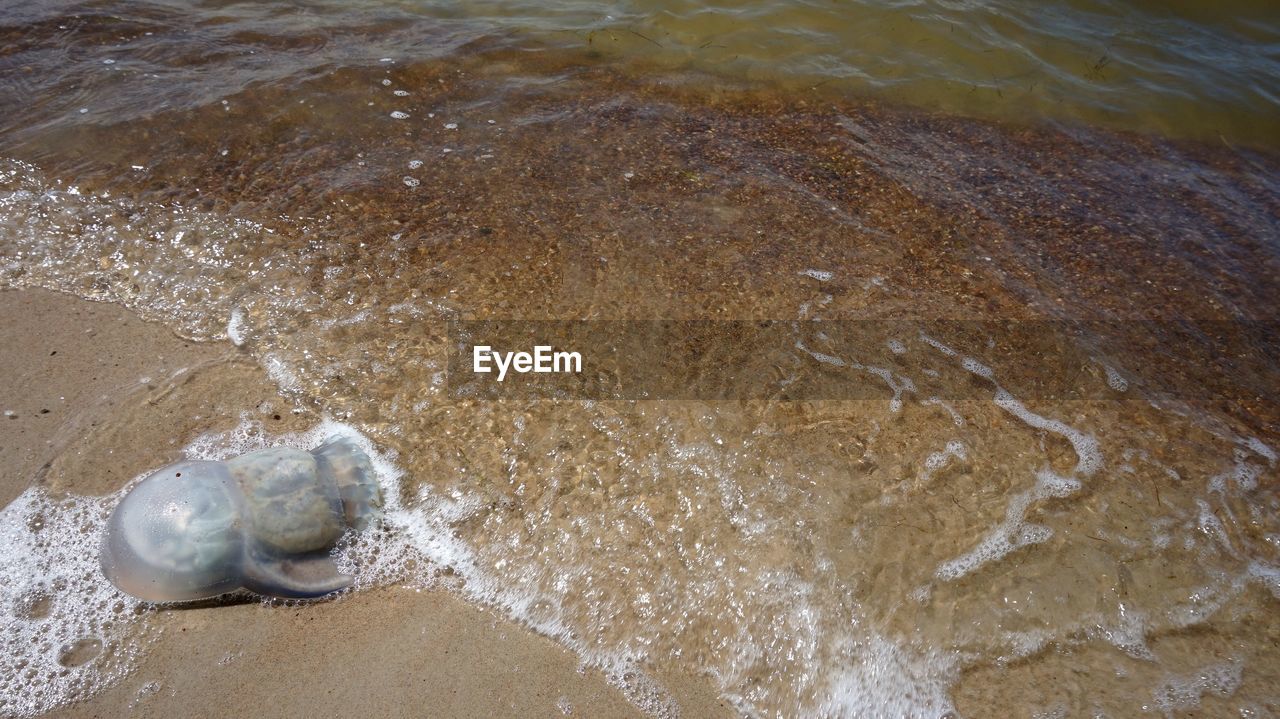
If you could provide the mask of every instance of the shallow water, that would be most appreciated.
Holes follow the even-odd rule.
[[[1224,78],[1166,71],[1134,54],[1145,96],[1062,89],[1063,104],[971,108],[913,81],[898,93],[847,41],[859,23],[832,24],[825,4],[760,19],[725,40],[741,59],[718,69],[686,49],[749,11],[618,8],[611,22],[660,41],[582,39],[599,22],[589,10],[544,16],[510,3],[451,18],[426,5],[315,6],[305,23],[273,6],[45,6],[7,11],[0,183],[0,276],[7,287],[47,287],[123,304],[194,339],[229,339],[271,376],[286,403],[355,428],[386,454],[382,480],[394,499],[385,530],[343,550],[363,583],[442,583],[550,635],[612,673],[642,708],[667,711],[661,689],[637,678],[664,668],[704,674],[743,715],[915,716],[1024,714],[1275,713],[1280,555],[1275,357],[1280,161],[1269,151],[1185,139],[1230,116],[1242,145],[1259,143],[1276,109],[1232,83],[1264,88],[1274,56],[1179,31],[1273,42],[1274,23],[1175,15],[1158,37],[1257,62]],[[786,380],[788,368],[865,388],[867,398],[711,399],[466,399],[450,383],[451,322],[481,320],[784,320],[802,328],[764,348],[766,380]],[[102,659],[58,664],[62,638],[5,653],[83,677],[5,683],[6,711],[35,712],[91,693],[124,670]],[[38,488],[2,515],[15,547],[5,558],[16,577],[75,531],[27,535]],[[974,36],[1019,14],[948,4],[855,7],[878,18],[933,12]],[[249,421],[228,434],[174,438],[206,457],[288,440]],[[68,625],[113,647],[145,647],[145,610],[105,633],[93,612]],[[787,27],[843,49],[823,56],[762,42],[765,27]],[[1066,351],[1025,339],[1033,320],[1082,321]],[[841,77],[864,65],[872,78],[814,94],[808,62]],[[1053,33],[1086,46],[1081,7],[1058,7]],[[0,592],[10,625],[30,629],[29,590]],[[86,571],[67,576],[102,612],[117,612]],[[1008,325],[945,324],[925,331],[905,319],[1012,320]],[[1113,121],[1132,133],[1034,119]],[[1122,103],[1135,102],[1174,123],[1152,123]],[[94,499],[49,514],[93,516]],[[747,85],[768,67],[779,82]],[[945,62],[961,78],[978,65]],[[873,319],[875,333],[842,331]]]
[[[876,0],[743,3],[730,1],[620,0],[604,3],[498,0],[460,5],[436,0],[312,1],[295,13],[293,4],[165,1],[142,3],[60,1],[10,6],[0,18],[11,51],[3,60],[12,77],[0,85],[13,101],[25,94],[31,115],[10,118],[11,127],[63,123],[81,110],[122,117],[154,110],[159,93],[170,106],[201,106],[258,82],[296,82],[328,70],[388,57],[421,60],[455,57],[480,45],[534,54],[568,52],[591,64],[637,66],[650,73],[698,71],[720,81],[773,85],[806,97],[855,94],[971,115],[1026,121],[1041,118],[1090,123],[1227,143],[1275,146],[1280,105],[1274,80],[1280,75],[1280,14],[1266,0],[1237,0],[1224,4],[1083,0],[967,2],[928,0]]]

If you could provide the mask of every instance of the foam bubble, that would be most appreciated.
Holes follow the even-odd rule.
[[[1275,566],[1261,561],[1255,560],[1249,564],[1247,571],[1249,577],[1266,587],[1276,599],[1280,599],[1280,567]]]
[[[962,367],[968,371],[974,374],[985,378],[994,381],[994,373],[991,368],[969,357],[962,358]]]
[[[1167,715],[1171,715],[1175,712],[1198,709],[1205,694],[1211,692],[1223,698],[1231,697],[1242,683],[1243,663],[1239,660],[1205,666],[1190,676],[1176,677],[1167,677],[1153,692],[1153,698],[1156,707]]]
[[[211,291],[210,279],[234,265],[249,275],[269,270],[265,263],[248,258],[241,248],[260,244],[274,233],[259,223],[168,204],[147,204],[102,193],[84,193],[63,181],[48,177],[29,163],[0,158],[0,230],[9,244],[9,256],[23,271],[9,276],[10,286],[55,289],[89,299],[117,302],[138,312],[144,319],[169,321],[182,336],[199,340],[226,337],[228,319],[238,303],[233,292]],[[275,291],[286,300],[297,293],[298,287],[282,283]]]
[[[98,565],[99,541],[111,508],[122,495],[122,491],[105,497],[51,497],[41,488],[33,486],[0,511],[0,716],[32,717],[97,692],[125,676],[148,641],[148,606],[118,591],[102,577]]]
[[[1042,499],[1067,497],[1078,491],[1082,485],[1077,478],[1060,476],[1047,468],[1037,472],[1035,486],[1011,498],[1003,521],[991,529],[974,549],[939,565],[935,573],[938,578],[947,581],[958,579],[989,563],[999,560],[1020,548],[1045,542],[1053,536],[1052,528],[1025,522],[1025,515],[1031,504]],[[1072,474],[1088,478],[1104,465],[1097,439],[1059,421],[1050,419],[1033,412],[997,383],[994,404],[1032,427],[1059,434],[1071,443],[1077,455],[1077,462]],[[962,357],[965,369],[995,381],[986,367]],[[926,337],[926,341],[940,347]]]
[[[1148,624],[1146,613],[1132,608],[1121,602],[1118,613],[1114,621],[1096,624],[1093,633],[1132,657],[1146,661],[1156,661],[1156,657],[1145,642]]]
[[[267,353],[262,359],[262,364],[269,376],[277,385],[283,391],[296,393],[302,391],[303,384],[294,371],[278,353]]]
[[[826,282],[832,280],[834,277],[834,273],[830,271],[809,268],[799,272],[800,275],[807,276],[820,282]]]
[[[1060,421],[1049,419],[1033,412],[997,383],[994,402],[997,406],[1014,415],[1032,427],[1056,433],[1067,439],[1072,445],[1078,458],[1074,473],[1087,477],[1096,473],[1103,465],[1103,459],[1097,440],[1092,436],[1079,431]],[[960,356],[962,368],[995,383],[994,370],[970,357]],[[951,357],[959,356],[955,350],[922,333],[920,338],[945,355]]]
[[[1038,711],[1032,714],[1032,719],[1066,719],[1068,712],[1068,707],[1062,703],[1042,711]]]
[[[1107,383],[1110,388],[1118,392],[1125,392],[1128,388],[1128,382],[1116,369],[1109,365],[1103,364],[1105,370]]]
[[[1202,534],[1212,540],[1231,556],[1239,556],[1231,542],[1226,528],[1214,513],[1209,504],[1203,500],[1197,498],[1195,502],[1199,511],[1197,522],[1197,527]]]
[[[861,641],[847,642],[843,653],[848,660],[839,663],[822,689],[815,716],[846,717],[941,717],[955,710],[946,689],[958,675],[955,657],[932,651],[913,650],[899,646],[877,635]]]
[[[321,319],[314,322],[313,326],[319,329],[326,330],[331,330],[337,328],[354,326],[369,321],[373,315],[369,309],[362,309],[346,317],[333,317]]]
[[[230,314],[227,325],[226,332],[228,338],[235,346],[243,346],[245,339],[244,312],[239,308],[235,308]]]
[[[1261,473],[1261,468],[1247,461],[1243,451],[1238,449],[1235,453],[1234,462],[1231,468],[1210,478],[1208,482],[1208,488],[1210,492],[1223,493],[1227,491],[1229,479],[1241,490],[1247,492],[1257,489],[1258,479]]]
[[[1002,632],[1002,638],[1008,646],[1008,654],[1002,657],[1001,660],[1026,658],[1041,651],[1049,642],[1053,636],[1048,630],[1041,628],[1021,631],[1008,631]]]
[[[1220,572],[1213,572],[1218,576],[1214,582],[1191,590],[1185,600],[1172,606],[1165,611],[1166,618],[1171,625],[1177,628],[1185,628],[1199,625],[1210,619],[1232,599],[1240,594],[1245,588],[1247,575],[1230,577]]]
[[[952,440],[947,443],[944,449],[930,454],[925,461],[921,477],[921,481],[927,481],[933,474],[947,465],[953,459],[965,460],[967,455],[963,443],[957,440]]]

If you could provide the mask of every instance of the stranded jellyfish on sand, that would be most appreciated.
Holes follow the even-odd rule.
[[[339,571],[329,552],[347,529],[364,530],[376,516],[382,502],[369,457],[348,438],[333,438],[311,451],[279,447],[252,452],[226,461],[188,461],[172,464],[148,476],[125,496],[109,518],[100,561],[105,576],[121,590],[147,601],[183,601],[207,598],[242,588],[267,596],[297,598],[320,596],[347,587],[352,579]]]

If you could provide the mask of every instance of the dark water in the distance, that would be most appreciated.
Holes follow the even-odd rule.
[[[58,122],[82,107],[123,118],[153,108],[162,93],[173,107],[196,106],[258,82],[294,81],[333,68],[387,56],[416,60],[445,58],[476,41],[536,53],[552,50],[591,52],[594,62],[641,62],[653,72],[700,70],[722,80],[775,84],[802,95],[817,92],[853,93],[953,112],[1023,121],[1050,118],[1225,142],[1273,146],[1280,135],[1280,9],[1266,0],[1147,2],[1128,0],[1000,0],[995,2],[902,0],[817,0],[760,2],[656,0],[547,3],[525,0],[460,3],[424,0],[285,3],[169,2],[10,2],[1,20],[6,27],[5,80],[0,92],[23,94],[41,123]],[[23,52],[33,29],[51,42],[37,52]],[[20,77],[33,64],[37,75]]]

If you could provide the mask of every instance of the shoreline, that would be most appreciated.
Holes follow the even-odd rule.
[[[268,604],[251,600],[227,605],[159,609],[147,619],[155,632],[133,671],[100,693],[41,714],[54,717],[217,715],[309,716],[360,712],[382,716],[408,716],[427,706],[435,717],[518,712],[530,716],[642,716],[598,670],[585,668],[573,652],[485,607],[474,606],[444,590],[390,586],[299,604]],[[289,428],[310,426],[316,419],[308,412],[285,411],[263,371],[239,358],[227,342],[198,343],[180,339],[160,324],[146,322],[114,304],[96,303],[43,289],[0,291],[0,357],[12,370],[0,382],[7,405],[0,459],[15,470],[4,474],[0,497],[6,505],[33,483],[53,493],[100,494],[112,492],[141,473],[175,459],[180,445],[201,432],[235,425],[237,407]],[[688,716],[730,715],[707,681],[691,677],[659,678]]]
[[[1273,332],[1280,275],[1277,151],[1058,122],[983,119],[879,100],[734,82],[557,52],[529,55],[480,41],[436,56],[361,47],[353,54],[334,36],[335,65],[286,42],[266,79],[262,55],[198,58],[161,91],[139,69],[171,57],[92,49],[69,76],[91,92],[38,124],[17,118],[0,143],[0,225],[7,288],[0,310],[10,406],[0,491],[14,501],[1,517],[0,715],[71,696],[96,696],[57,715],[172,715],[192,706],[244,713],[506,714],[671,715],[671,705],[616,657],[634,657],[689,715],[963,716],[1275,711],[1280,660],[1274,616],[1280,424]],[[213,459],[279,442],[315,447],[322,426],[361,435],[383,459],[387,531],[363,535],[350,550],[362,589],[305,605],[230,598],[218,606],[152,611],[99,583],[96,534],[127,481],[187,454]],[[703,350],[680,369],[706,379],[725,368],[795,387],[803,369],[840,386],[867,382],[879,400],[499,402],[449,392],[454,320],[778,321],[805,334],[757,341],[725,363]],[[900,326],[865,342],[840,323],[938,318],[997,323],[983,330]],[[1073,342],[1029,342],[1027,320],[1071,324]],[[778,349],[776,361],[742,362],[757,346]],[[228,85],[209,84],[209,70],[227,70]],[[140,101],[107,111],[132,89]]]

